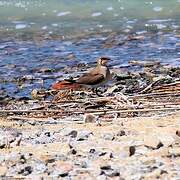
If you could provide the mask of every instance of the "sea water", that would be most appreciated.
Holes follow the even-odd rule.
[[[152,26],[158,29],[166,29],[173,28],[178,29],[180,24],[180,0],[106,0],[0,0],[0,32],[11,32],[25,31],[32,32],[43,31],[47,33],[56,33],[64,35],[72,35],[84,33],[85,34],[100,32],[112,31],[125,32],[132,31],[133,29],[146,30]]]

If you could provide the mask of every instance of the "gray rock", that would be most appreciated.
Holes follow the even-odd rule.
[[[120,171],[117,169],[113,169],[111,166],[107,165],[108,166],[103,166],[99,167],[101,168],[101,175],[103,175],[103,174],[109,177],[121,176],[120,175]]]
[[[144,136],[144,145],[149,148],[154,149],[158,149],[163,146],[162,142],[159,140],[157,136],[153,135],[149,136]]]
[[[115,140],[113,139],[115,138],[113,134],[109,133],[105,133],[102,137],[104,138],[102,139],[113,141],[111,140]]]
[[[59,132],[62,134],[60,135],[65,136],[70,136],[72,138],[76,138],[78,133],[76,130],[69,128],[65,128]]]
[[[125,158],[129,157],[129,152],[126,150],[121,150],[121,152],[119,154],[119,158],[123,159],[127,159]]]
[[[8,144],[8,141],[6,137],[4,136],[0,136],[0,149],[1,149],[5,148]]]
[[[39,174],[43,173],[47,170],[47,166],[42,162],[38,160],[34,160],[34,162],[32,162],[33,172],[33,174]]]
[[[83,160],[78,160],[73,164],[80,167],[81,168],[87,168],[88,166],[87,162]]]
[[[42,133],[40,136],[40,137],[35,138],[35,143],[38,144],[44,144],[51,143],[55,141],[55,138],[52,136],[51,136],[49,132],[44,132],[46,133]]]
[[[77,141],[81,141],[86,140],[92,135],[94,134],[90,131],[84,131],[86,130],[79,132],[77,137]]]
[[[25,167],[18,171],[18,174],[20,174],[24,176],[26,176],[32,173],[33,169],[31,166],[25,166]]]
[[[20,133],[15,129],[0,129],[0,149],[2,149],[6,147],[11,147],[20,145],[21,137],[22,139],[22,134]]]

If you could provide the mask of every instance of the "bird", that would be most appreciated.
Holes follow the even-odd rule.
[[[95,89],[96,94],[97,92],[97,88],[107,83],[111,78],[111,74],[107,64],[111,59],[108,57],[101,57],[99,58],[98,58],[96,67],[91,70],[87,73],[86,73],[81,76],[76,80],[72,79],[66,79],[57,83],[53,84],[52,89],[56,90],[69,89],[74,90],[85,87],[91,88],[93,90]]]

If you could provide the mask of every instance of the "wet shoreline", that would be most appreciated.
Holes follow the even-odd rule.
[[[71,76],[76,77],[95,64],[96,59],[101,56],[109,56],[113,60],[109,67],[114,68],[122,68],[129,65],[127,63],[133,60],[142,61],[150,61],[154,62],[158,61],[163,64],[168,64],[174,67],[179,67],[180,63],[179,54],[180,45],[178,32],[166,32],[134,34],[119,34],[114,32],[114,33],[90,35],[90,37],[82,38],[59,39],[45,38],[40,36],[36,38],[26,41],[13,40],[1,41],[0,48],[0,67],[1,73],[0,77],[1,81],[0,89],[2,94],[6,94],[10,96],[15,96],[20,97],[25,96],[29,96],[31,91],[36,88],[42,88],[49,89],[54,82]],[[127,72],[129,71],[127,67]]]

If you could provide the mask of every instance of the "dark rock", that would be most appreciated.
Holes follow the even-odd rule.
[[[136,146],[130,146],[129,149],[129,156],[130,156],[134,155],[136,150],[135,147]]]
[[[99,156],[103,156],[107,154],[107,152],[99,152],[98,154]]]
[[[20,157],[20,161],[22,164],[26,163],[26,159],[24,155],[21,155]]]
[[[91,149],[90,148],[89,153],[95,153],[97,151],[95,149]]]
[[[63,136],[70,136],[72,138],[76,138],[78,133],[76,130],[69,128],[65,128],[61,131],[60,131]]]
[[[176,135],[180,137],[180,131],[178,129],[176,132]]]
[[[120,176],[120,174],[119,170],[114,169],[113,170],[111,166],[107,165],[108,166],[102,166],[101,169],[101,175],[105,174],[106,176],[111,177]]]
[[[18,173],[18,174],[22,174],[22,175],[26,176],[32,173],[33,169],[31,166],[26,166],[25,168],[21,169]]]
[[[0,149],[2,149],[6,147],[7,143],[6,138],[2,136],[0,136]]]
[[[162,142],[158,142],[160,143],[158,144],[156,149],[158,149],[164,146]]]
[[[118,132],[117,135],[118,136],[125,136],[126,134],[127,133],[123,130],[122,130]]]
[[[102,169],[100,170],[111,170],[111,166],[110,165],[107,165],[99,167]]]
[[[73,155],[77,154],[77,151],[75,149],[71,149],[69,152],[69,154],[73,154]]]

